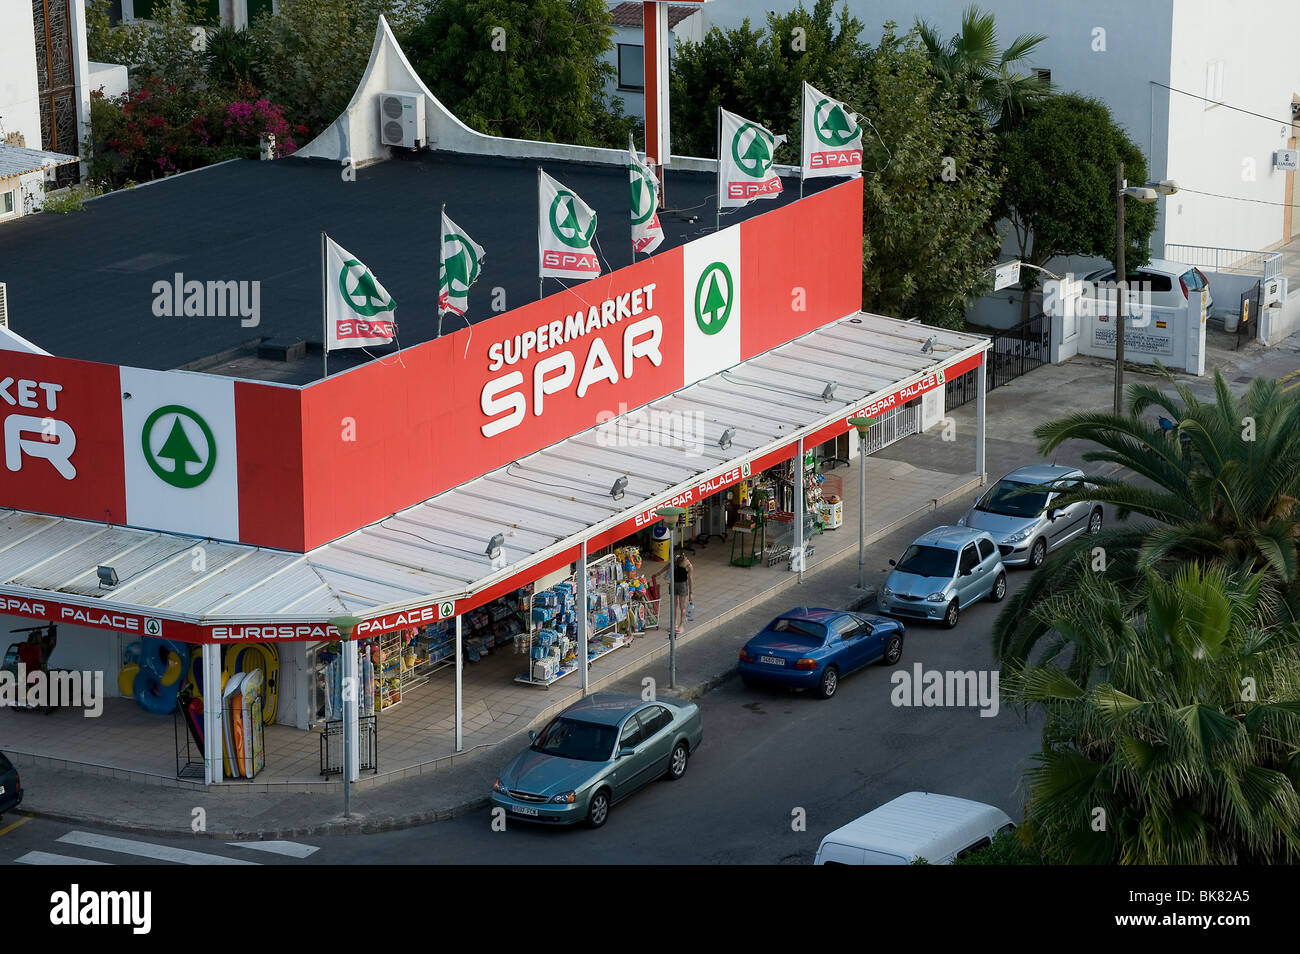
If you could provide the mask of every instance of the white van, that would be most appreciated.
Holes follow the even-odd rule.
[[[814,865],[905,865],[922,858],[931,864],[951,864],[954,859],[989,845],[995,835],[1016,828],[1010,817],[996,807],[962,798],[922,792],[910,792],[896,798],[825,836],[819,845]]]

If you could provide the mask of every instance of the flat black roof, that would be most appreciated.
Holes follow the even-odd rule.
[[[11,329],[59,356],[154,369],[188,368],[253,378],[303,384],[321,376],[321,230],[369,266],[396,301],[401,346],[408,347],[436,336],[440,205],[486,252],[482,276],[470,292],[469,317],[475,323],[496,316],[490,307],[493,287],[503,287],[510,310],[537,298],[536,161],[426,152],[363,167],[347,182],[338,163],[314,159],[229,162],[95,199],[77,213],[28,215],[0,228],[0,280],[7,284]],[[598,211],[598,250],[611,271],[631,263],[627,167],[546,161],[543,167]],[[260,325],[245,329],[235,317],[155,317],[153,283],[172,280],[179,271],[186,281],[260,281]],[[671,171],[666,176],[667,209],[659,215],[666,235],[659,252],[714,230],[716,180],[714,174]],[[264,339],[307,341],[313,348],[307,359],[287,362],[256,359],[255,344]],[[788,177],[781,198],[755,202],[722,218],[724,227],[797,199],[798,177]],[[363,350],[351,349],[330,354],[331,372],[372,360]],[[817,178],[804,187],[810,195],[842,180]],[[444,333],[462,326],[461,319],[447,315]],[[546,294],[560,290],[559,281],[547,279]]]

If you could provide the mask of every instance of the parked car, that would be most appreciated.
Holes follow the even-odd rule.
[[[924,792],[909,792],[896,798],[825,836],[819,845],[814,865],[905,865],[921,859],[931,864],[951,864],[954,859],[988,846],[995,836],[1016,827],[1009,817],[997,807],[961,798]]]
[[[1010,566],[1026,565],[1035,569],[1042,564],[1048,553],[1085,532],[1096,533],[1102,529],[1103,513],[1101,505],[1091,501],[1080,501],[1064,507],[1053,506],[1061,492],[1075,489],[1084,476],[1083,471],[1060,465],[1031,465],[1008,473],[975,501],[974,506],[958,521],[961,526],[987,531],[997,541],[1003,564]]]
[[[901,657],[905,636],[903,623],[878,616],[815,608],[800,608],[777,617],[739,651],[739,672],[746,686],[764,684],[799,689],[814,689],[820,698],[827,699],[835,694],[841,677],[857,669],[876,662],[895,665]]]
[[[586,821],[593,829],[605,825],[611,806],[658,778],[679,779],[686,773],[688,759],[701,745],[703,732],[699,708],[692,702],[662,698],[648,702],[633,694],[594,693],[555,716],[540,733],[530,732],[532,744],[503,767],[489,800],[519,820],[564,825]]]
[[[929,531],[916,539],[899,560],[888,561],[894,570],[890,573],[877,598],[879,610],[884,613],[942,621],[947,628],[955,628],[961,610],[984,597],[999,603],[1006,595],[1006,575],[997,545],[989,534],[981,530],[958,526],[942,526]]]
[[[4,754],[0,752],[0,818],[6,812],[12,811],[22,802],[23,794],[20,776],[15,766]]]
[[[1150,292],[1150,304],[1159,307],[1180,307],[1190,302],[1195,313],[1199,313],[1199,295],[1201,290],[1205,289],[1207,313],[1214,303],[1208,279],[1199,268],[1168,260],[1153,259],[1146,265],[1131,269],[1126,281],[1130,287],[1148,284]],[[1115,281],[1115,271],[1112,265],[1092,272],[1085,277],[1086,281],[1096,283]]]

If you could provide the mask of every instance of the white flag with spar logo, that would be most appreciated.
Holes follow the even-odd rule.
[[[657,213],[657,195],[658,181],[652,171],[637,155],[635,149],[630,149],[631,228],[633,252],[650,253],[663,241],[663,232]]]
[[[823,94],[805,81],[803,87],[802,132],[802,173],[804,178],[860,175],[862,170],[862,131],[855,114],[850,112],[844,104]]]
[[[387,344],[396,337],[395,302],[366,266],[327,236],[326,241],[325,289],[326,299],[327,349],[331,350]]]
[[[540,276],[585,280],[598,276],[602,271],[592,246],[597,224],[597,214],[575,194],[539,169],[539,224],[538,231]]]
[[[479,277],[484,256],[484,250],[450,219],[444,211],[441,220],[440,282],[438,303],[440,316],[449,312],[463,317],[467,309],[469,288]]]
[[[777,197],[782,191],[781,179],[773,171],[775,149],[787,140],[784,135],[776,136],[765,128],[720,108],[721,139],[718,169],[720,206],[724,208],[743,206],[756,199]]]

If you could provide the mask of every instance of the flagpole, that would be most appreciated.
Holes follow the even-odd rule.
[[[806,134],[806,112],[807,90],[808,82],[803,80],[801,90],[801,109],[800,113],[801,117],[800,130],[801,143],[800,184],[800,199],[802,199],[804,194],[804,165],[803,158],[805,151],[805,145],[803,140]]]
[[[540,301],[543,296],[543,275],[542,244],[539,239],[539,265],[538,288],[538,300]],[[540,220],[541,213],[542,167],[538,165],[538,193],[539,203],[538,207],[539,215],[539,220],[538,229],[540,234],[543,224]]]
[[[723,166],[722,153],[722,108],[719,104],[718,110],[717,129],[717,190],[715,216],[715,233],[720,230],[720,215],[722,195],[722,183],[723,179],[722,170]]]
[[[443,314],[440,301],[441,291],[441,273],[443,265],[442,260],[442,240],[443,224],[445,220],[445,209],[446,203],[443,202],[441,208],[441,215],[438,230],[438,236],[439,258],[440,265],[439,274],[439,282],[436,293],[437,298],[436,303],[436,309],[438,313],[437,324],[437,337],[441,337],[441,325]]]
[[[329,377],[328,366],[329,335],[327,284],[327,265],[326,234],[322,229],[321,234],[321,264],[322,286],[323,344],[323,370],[325,379]]]
[[[630,154],[635,155],[635,146],[633,132],[629,129],[629,150]],[[634,263],[636,259],[636,251],[634,235],[630,234],[629,238],[632,244],[632,259]],[[636,209],[632,209],[632,214],[635,215],[637,211]]]

